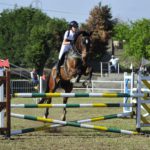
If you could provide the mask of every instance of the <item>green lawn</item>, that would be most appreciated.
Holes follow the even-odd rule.
[[[49,150],[53,149],[75,150],[83,149],[81,150],[90,150],[94,149],[99,150],[115,149],[120,150],[120,149],[129,150],[148,150],[150,146],[150,137],[143,135],[128,135],[117,133],[103,132],[91,129],[80,128],[74,127],[64,126],[66,127],[61,127],[54,129],[50,129],[43,131],[33,132],[15,136],[12,136],[12,140],[6,140],[0,136],[0,150],[6,149],[9,150],[27,150],[25,149],[34,150]],[[103,115],[107,115],[111,114],[122,113],[122,108],[109,108],[67,108],[67,121],[76,120],[86,119]],[[111,119],[109,120],[99,121],[85,124],[92,124],[96,125],[109,127],[113,127],[126,130],[131,130],[135,131],[135,127],[136,123],[134,119]],[[68,103],[93,103],[104,102],[108,103],[113,102],[122,102],[122,98],[70,98]],[[12,129],[22,129],[26,128],[42,126],[44,123],[13,118],[12,119]],[[41,108],[19,108],[17,109],[12,109],[12,112],[17,113],[29,115],[39,116],[43,116],[45,110]],[[62,108],[51,108],[49,117],[55,119],[61,119]],[[12,103],[34,103],[33,99],[26,99],[20,98],[16,99],[12,98]],[[62,98],[54,98],[52,103],[62,103]],[[150,128],[142,128],[150,131]]]

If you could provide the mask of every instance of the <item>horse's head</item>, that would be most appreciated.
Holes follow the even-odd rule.
[[[86,65],[86,63],[89,52],[91,45],[91,33],[89,33],[85,31],[78,31],[80,32],[76,33],[74,42],[75,46],[75,47],[81,55],[83,63],[83,65]]]

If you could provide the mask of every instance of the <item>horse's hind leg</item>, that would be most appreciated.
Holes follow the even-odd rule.
[[[49,108],[46,108],[45,115],[44,114],[45,118],[48,118],[49,112]],[[51,102],[51,98],[48,98],[47,100],[47,104],[50,104]]]
[[[73,88],[73,85],[70,81],[70,83],[65,89],[65,93],[70,93],[71,92]],[[63,110],[63,113],[61,118],[64,122],[66,119],[66,117],[67,111],[65,107]],[[68,97],[64,97],[66,98],[63,98],[63,104],[67,104]]]
[[[49,114],[49,108],[46,108],[45,114],[45,118],[47,118]],[[57,84],[54,89],[49,91],[50,93],[54,93],[56,91],[57,87]],[[51,104],[52,98],[51,97],[47,99],[47,104]]]
[[[49,89],[49,90],[50,93],[54,93],[56,90],[58,86],[54,81],[55,84],[52,86],[50,87],[54,89]],[[46,108],[45,114],[45,118],[47,118],[49,114],[49,108]],[[47,104],[51,104],[52,98],[50,97],[51,98],[47,98]]]

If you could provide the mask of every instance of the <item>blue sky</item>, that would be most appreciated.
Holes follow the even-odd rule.
[[[67,21],[76,20],[81,23],[81,22],[85,22],[89,15],[90,10],[100,2],[100,0],[0,0],[0,12],[7,8],[9,9],[13,9],[16,3],[18,7],[31,5],[35,7],[38,7],[45,13],[50,17],[65,18]],[[145,18],[150,19],[150,0],[101,0],[103,6],[104,5],[108,4],[111,8],[113,18],[119,18],[122,20],[127,21],[131,20],[133,21],[138,19]]]

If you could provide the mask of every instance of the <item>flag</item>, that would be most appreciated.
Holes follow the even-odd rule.
[[[8,59],[4,60],[0,59],[0,67],[5,67],[9,68],[10,67]]]
[[[130,69],[133,70],[133,64],[131,62]]]

